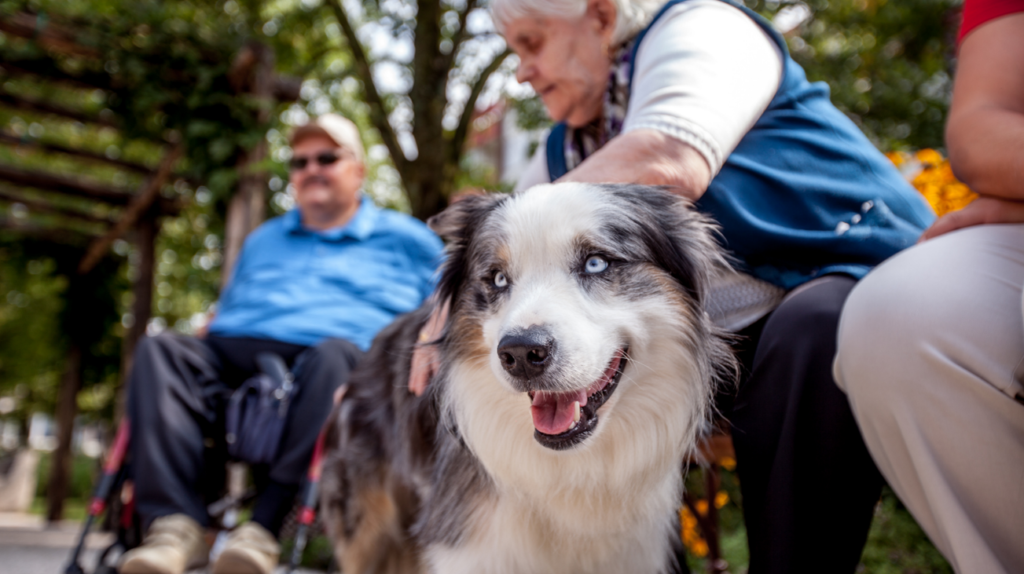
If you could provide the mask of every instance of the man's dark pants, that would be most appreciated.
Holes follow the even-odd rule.
[[[203,340],[169,333],[141,339],[136,350],[128,390],[128,412],[131,423],[131,451],[137,509],[146,528],[156,518],[181,512],[207,526],[206,498],[224,485],[223,407],[227,390],[236,388],[258,371],[254,358],[261,352],[278,353],[295,372],[295,390],[276,460],[264,468],[255,469],[261,491],[251,519],[276,535],[308,470],[316,438],[331,409],[333,392],[345,382],[362,352],[356,346],[344,340],[329,339],[312,348],[271,340],[209,336]],[[299,366],[294,362],[302,354]]]
[[[731,421],[750,553],[750,574],[853,573],[859,561],[883,481],[864,444],[846,397],[833,380],[832,370],[840,311],[855,281],[847,276],[829,275],[794,290],[772,314],[742,332],[738,350],[745,371],[737,394],[718,405]]]

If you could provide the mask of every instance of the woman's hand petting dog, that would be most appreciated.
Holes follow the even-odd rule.
[[[440,361],[440,353],[435,343],[442,332],[448,316],[449,304],[446,300],[444,304],[435,306],[430,316],[419,333],[418,341],[414,349],[411,361],[408,386],[410,392],[417,396],[421,396],[432,378],[438,369]]]

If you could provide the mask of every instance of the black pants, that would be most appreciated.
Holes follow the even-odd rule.
[[[128,413],[131,424],[131,450],[137,509],[146,528],[155,518],[183,512],[205,526],[208,522],[205,502],[222,488],[226,453],[223,447],[223,407],[226,388],[235,388],[258,371],[254,357],[261,352],[276,352],[291,366],[306,347],[271,340],[215,337],[200,339],[170,334],[140,339],[128,385]],[[330,338],[304,354],[295,375],[295,395],[290,404],[287,421],[276,460],[264,469],[257,469],[261,493],[253,512],[253,520],[276,534],[306,474],[317,436],[331,409],[333,392],[346,380],[362,352],[350,342]]]
[[[739,350],[745,373],[730,410],[728,405],[719,405],[731,420],[750,554],[750,574],[787,574],[809,572],[838,574],[854,572],[862,552],[883,481],[864,444],[844,394],[833,381],[832,370],[840,310],[856,281],[846,276],[834,275],[815,280],[793,291],[773,313],[744,331]]]

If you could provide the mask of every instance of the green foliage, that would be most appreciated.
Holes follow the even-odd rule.
[[[116,272],[122,260],[109,258],[101,263],[97,273],[68,280],[83,255],[81,248],[20,239],[15,241],[5,232],[0,237],[0,285],[4,298],[0,306],[0,395],[13,395],[20,398],[15,417],[26,419],[34,411],[52,412],[68,346],[73,339],[85,345],[83,364],[85,386],[95,385],[86,396],[79,397],[83,414],[93,414],[108,418],[112,415],[112,390],[116,385],[120,360],[121,334],[117,324],[117,293],[128,288],[123,275]],[[79,320],[67,315],[68,304],[80,305]]]
[[[333,555],[333,547],[330,540],[325,535],[321,534],[312,536],[308,541],[300,559],[299,565],[302,567],[322,571],[327,571],[332,561]],[[290,558],[294,547],[294,539],[288,538],[281,541],[282,553],[281,551],[282,562]]]
[[[209,311],[218,294],[222,257],[222,220],[211,207],[212,196],[205,188],[201,188],[193,194],[194,201],[177,217],[164,219],[155,249],[156,261],[154,280],[154,304],[153,313],[157,323],[184,333],[191,333],[200,325],[203,315]],[[122,300],[126,310],[133,299],[131,293],[125,293]]]
[[[87,503],[92,495],[94,484],[94,478],[98,476],[99,468],[99,460],[78,454],[72,458],[69,488],[69,498]],[[37,500],[46,492],[52,458],[52,453],[42,453],[36,471],[36,486]]]
[[[232,178],[214,176],[221,170],[232,168],[238,155],[261,139],[267,128],[257,122],[256,110],[271,103],[258,101],[233,87],[227,76],[235,56],[253,36],[256,16],[234,1],[210,3],[102,0],[67,2],[63,0],[32,0],[0,2],[0,18],[27,9],[75,31],[76,42],[94,51],[99,56],[44,52],[35,42],[9,37],[0,48],[0,55],[8,61],[28,63],[104,91],[84,92],[73,98],[74,90],[66,90],[62,98],[83,112],[96,109],[119,119],[124,139],[157,142],[182,139],[186,147],[188,171],[200,180],[210,180],[209,187],[217,196],[226,197],[231,190]]]
[[[943,147],[943,130],[950,100],[952,67],[955,54],[956,14],[962,0],[808,0],[804,3],[748,0],[747,5],[771,19],[784,9],[800,5],[809,6],[812,16],[787,36],[792,56],[804,67],[812,81],[826,81],[831,89],[833,102],[856,122],[881,150],[935,148]]]
[[[952,569],[889,487],[885,487],[880,501],[877,505],[866,545],[857,571],[874,574],[949,574]],[[723,557],[729,565],[729,571],[738,574],[746,572],[749,562],[746,534],[743,522],[741,498],[737,472],[722,469],[720,490],[728,495],[728,501],[719,511],[721,543]],[[699,498],[706,498],[702,472],[690,472],[686,480],[686,491]],[[688,553],[687,560],[692,572],[706,572],[706,560]]]
[[[51,259],[33,259],[28,257],[22,245],[10,243],[0,246],[0,314],[0,394],[11,394],[18,398],[17,409],[12,416],[26,420],[36,410],[51,412],[64,361],[62,349],[54,344],[43,344],[59,340],[60,327],[61,297],[67,286],[66,280],[55,276],[55,262]]]
[[[934,546],[893,492],[886,486],[879,504],[876,508],[867,544],[861,558],[861,564],[858,570],[875,574],[950,574],[954,571]]]
[[[721,469],[719,490],[728,494],[728,501],[718,510],[721,548],[723,557],[728,563],[731,572],[738,573],[745,572],[749,561],[749,557],[743,517],[738,477],[736,473]],[[700,499],[707,499],[703,472],[695,469],[687,474],[685,485],[687,493]],[[687,560],[692,572],[706,572],[706,559],[687,552]]]

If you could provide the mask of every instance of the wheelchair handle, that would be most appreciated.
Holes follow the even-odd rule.
[[[263,352],[256,355],[256,362],[261,372],[271,377],[279,386],[290,386],[292,380],[292,376],[288,370],[286,363],[279,355],[267,352]]]
[[[289,371],[285,362],[280,356],[274,353],[264,352],[256,355],[256,361],[258,366],[261,371],[272,379],[277,387],[274,396],[279,402],[279,416],[283,418],[286,414],[288,407],[289,399],[292,392],[293,384],[293,376]]]

